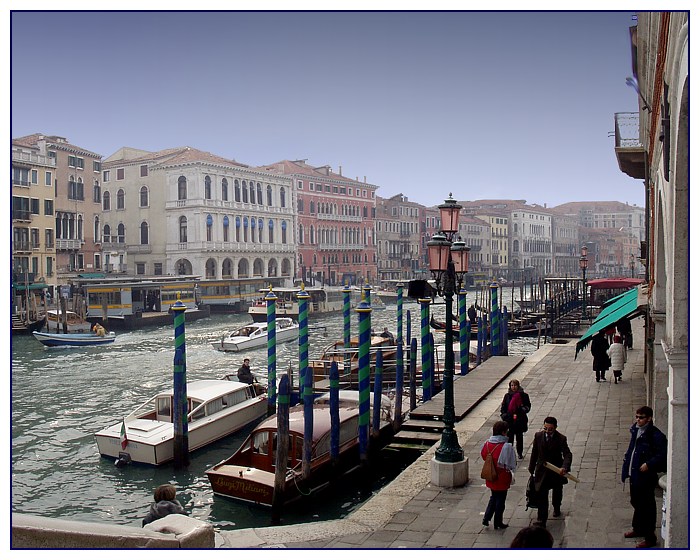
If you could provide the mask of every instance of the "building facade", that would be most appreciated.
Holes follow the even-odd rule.
[[[654,422],[668,435],[668,455],[662,537],[667,548],[686,548],[690,546],[689,526],[689,454],[691,446],[689,438],[689,301],[690,238],[689,155],[689,12],[639,12],[636,26],[630,28],[633,73],[638,85],[640,111],[636,114],[615,114],[615,150],[620,170],[632,177],[644,181],[647,204],[647,247],[642,249],[640,258],[645,264],[648,283],[648,305],[644,349],[646,356],[647,402],[654,410]],[[635,134],[624,134],[623,122],[636,124]]]
[[[296,278],[303,280],[310,285],[341,285],[377,281],[377,254],[375,228],[376,197],[377,186],[361,181],[344,177],[340,169],[337,174],[327,165],[315,167],[302,160],[284,160],[258,168],[263,171],[283,175],[289,178],[294,186],[297,219],[296,236],[298,247],[296,270]]]
[[[123,148],[104,160],[103,168],[102,220],[100,226],[108,271],[141,275],[195,275],[204,279],[269,278],[291,283],[294,275],[296,250],[294,209],[295,197],[289,178],[189,147],[153,152]]]
[[[378,280],[397,280],[414,278],[419,270],[423,268],[422,256],[423,252],[422,239],[424,209],[422,205],[410,201],[402,193],[389,198],[376,197],[376,226],[377,246]]]

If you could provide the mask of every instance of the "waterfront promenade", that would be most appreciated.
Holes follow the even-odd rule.
[[[565,344],[547,344],[529,356],[455,426],[460,442],[469,461],[469,482],[462,488],[439,488],[430,483],[430,463],[437,444],[367,502],[344,519],[306,524],[219,532],[216,545],[221,548],[301,548],[368,549],[399,548],[474,549],[507,548],[518,531],[536,519],[536,510],[525,510],[525,487],[528,477],[527,468],[533,436],[547,416],[555,416],[559,423],[559,430],[567,436],[573,455],[572,471],[581,481],[565,485],[561,518],[550,518],[547,526],[554,538],[554,547],[572,549],[608,548],[633,549],[637,540],[624,538],[623,533],[631,528],[632,509],[629,503],[629,485],[620,483],[620,470],[636,408],[644,404],[643,350],[643,322],[636,318],[633,323],[635,347],[628,352],[628,360],[621,384],[613,384],[611,371],[607,383],[596,383],[588,347],[574,360],[576,338]],[[504,519],[510,527],[502,531],[482,526],[481,521],[490,493],[479,476],[482,463],[479,452],[495,421],[499,420],[500,403],[511,378],[519,379],[532,400],[529,429],[525,436],[525,459],[518,464],[513,485],[509,491]],[[657,516],[660,523],[661,490],[657,488]]]

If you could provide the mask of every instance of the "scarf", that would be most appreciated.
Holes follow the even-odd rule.
[[[518,391],[513,394],[509,403],[507,411],[510,416],[517,413],[522,405],[522,399],[520,391]]]
[[[516,459],[515,452],[512,446],[508,441],[507,436],[496,435],[498,436],[492,436],[486,441],[490,444],[495,445],[503,444],[497,463],[497,466],[508,470],[512,472],[516,469]],[[489,450],[494,451],[496,447],[487,447],[487,451]]]

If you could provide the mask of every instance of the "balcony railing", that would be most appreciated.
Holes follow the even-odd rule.
[[[82,241],[78,239],[56,239],[56,250],[79,250],[82,245]]]
[[[644,147],[640,141],[640,132],[639,113],[615,113],[615,150],[618,161],[618,165],[621,171],[634,178],[641,179],[645,179],[645,152]]]

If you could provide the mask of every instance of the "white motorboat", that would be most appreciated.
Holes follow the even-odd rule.
[[[47,323],[48,331],[54,333],[64,333],[64,321],[68,333],[89,333],[92,327],[91,323],[85,320],[76,313],[71,311],[65,311],[65,318],[63,313],[56,310],[47,310]]]
[[[224,336],[218,341],[214,341],[211,343],[214,348],[221,351],[230,352],[238,352],[267,345],[268,335],[268,326],[266,322],[256,322],[241,327]],[[298,338],[299,324],[290,317],[276,318],[276,324],[275,335],[277,343],[281,343],[293,340]]]
[[[188,419],[188,451],[199,449],[231,434],[256,421],[267,413],[266,394],[257,386],[228,380],[201,380],[187,383]],[[96,433],[95,438],[100,454],[123,461],[159,465],[170,461],[174,458],[173,388],[155,395],[119,422]]]
[[[52,333],[33,331],[33,336],[44,345],[50,347],[74,347],[97,346],[109,344],[115,341],[116,336],[114,332],[105,333],[104,336],[89,332],[85,333],[81,332],[67,333]]]

